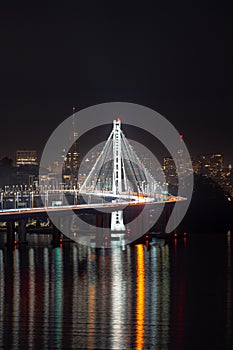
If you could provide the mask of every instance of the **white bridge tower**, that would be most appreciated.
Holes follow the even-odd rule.
[[[150,195],[154,193],[163,193],[163,189],[144,166],[127,139],[121,129],[121,121],[119,117],[113,121],[113,128],[100,154],[90,172],[80,188],[79,192],[88,195],[93,195],[99,197],[106,198],[107,201],[112,200],[113,203],[119,203],[125,200],[136,200],[141,195]],[[123,220],[123,211],[116,211],[111,214],[111,231],[123,233],[126,229]]]
[[[121,121],[119,117],[117,119],[113,121],[113,182],[112,187],[113,195],[117,196],[122,194],[122,168],[123,166],[121,150]],[[111,216],[111,230],[114,231],[125,231],[125,227],[123,221],[123,211],[116,211],[118,212],[113,212]],[[113,200],[113,202],[117,202],[117,198],[116,200]]]

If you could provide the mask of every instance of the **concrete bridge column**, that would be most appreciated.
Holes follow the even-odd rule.
[[[51,243],[55,246],[60,245],[61,232],[59,232],[61,231],[57,228],[60,227],[61,219],[60,217],[57,217],[55,223],[52,223],[52,241]],[[56,225],[57,223],[57,227]]]
[[[65,234],[61,234],[62,241],[63,240],[68,241],[72,241],[72,239],[68,238],[70,233],[71,233],[72,228],[72,224],[73,220],[72,222],[73,219],[71,215],[66,215],[68,216],[64,216],[59,220],[61,220],[62,228],[62,232]]]
[[[9,246],[14,245],[15,243],[15,222],[13,221],[8,221],[7,224],[7,240],[6,245]]]
[[[102,224],[105,229],[102,234],[104,241],[104,246],[107,247],[110,245],[111,239],[110,220],[111,222],[111,213],[103,213]]]
[[[102,246],[103,242],[103,213],[98,213],[97,211],[96,216],[96,231],[95,229],[96,235],[95,240],[96,246]]]
[[[52,227],[52,242],[50,242],[54,245],[60,245],[60,242],[61,234],[57,227],[53,224]]]
[[[75,191],[74,196],[74,205],[77,205],[78,204],[78,200],[77,191]]]
[[[103,217],[102,213],[97,213],[96,216],[96,227],[101,228],[103,225]]]
[[[4,197],[2,191],[0,194],[0,209],[3,210],[4,208]]]
[[[96,245],[99,246],[107,246],[110,244],[111,238],[111,231],[109,226],[110,224],[110,215],[112,214],[106,213],[97,213],[96,216]],[[107,233],[106,231],[107,229]]]
[[[62,221],[62,230],[65,234],[67,232],[68,235],[71,229],[71,226],[72,220],[70,216],[65,216],[61,219]]]
[[[26,226],[26,220],[23,219],[19,221],[18,226],[18,237],[19,243],[27,243]]]

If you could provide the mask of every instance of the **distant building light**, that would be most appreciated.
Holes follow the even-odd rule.
[[[38,165],[38,161],[37,152],[36,150],[17,150],[16,153],[16,166],[18,167],[21,165]]]

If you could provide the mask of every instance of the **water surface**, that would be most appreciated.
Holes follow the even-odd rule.
[[[162,241],[158,246],[139,245],[113,249],[95,249],[75,244],[65,243],[59,247],[52,248],[49,235],[30,236],[29,245],[14,250],[0,249],[0,340],[1,348],[8,349],[170,349],[232,349],[233,306],[232,301],[232,242],[230,234],[222,235],[197,235],[183,239],[172,240],[167,243]]]

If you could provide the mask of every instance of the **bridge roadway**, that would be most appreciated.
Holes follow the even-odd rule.
[[[151,196],[151,197],[134,196],[133,201],[112,202],[89,204],[72,205],[64,206],[50,206],[46,207],[26,208],[10,209],[0,210],[0,222],[17,221],[22,219],[40,217],[47,216],[47,214],[51,212],[51,213],[59,215],[64,214],[62,215],[70,214],[70,211],[73,211],[77,213],[94,213],[98,210],[102,210],[106,212],[110,212],[122,210],[127,207],[137,206],[152,205],[166,203],[170,203],[181,202],[187,199],[182,197],[168,196],[161,196],[160,194],[159,198]]]

